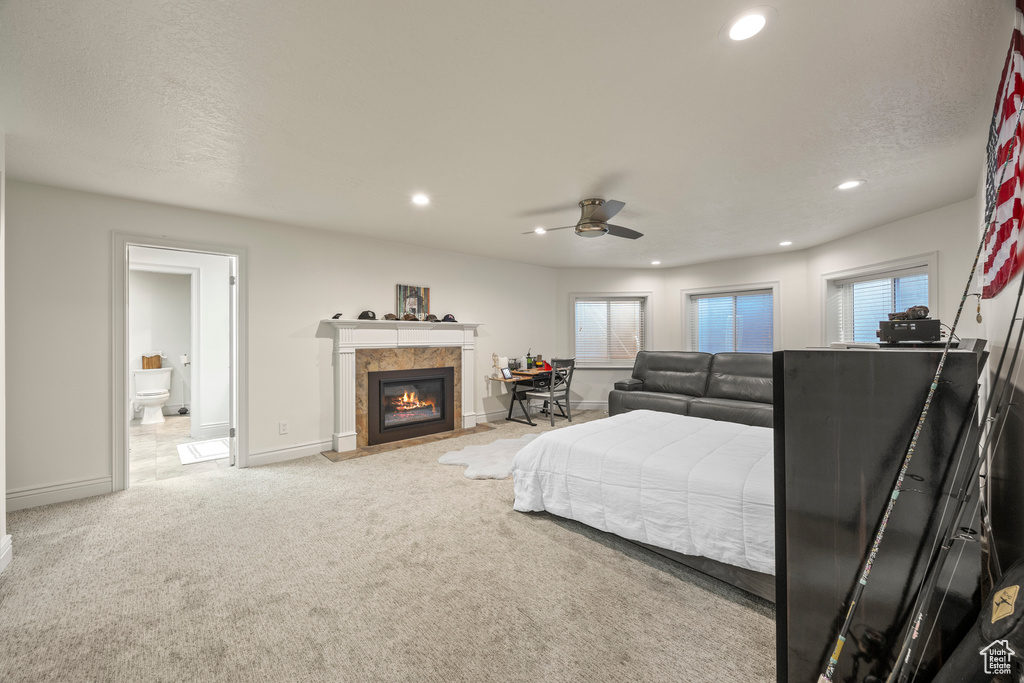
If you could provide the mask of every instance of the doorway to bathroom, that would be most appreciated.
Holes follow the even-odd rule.
[[[115,353],[115,366],[120,372],[115,393],[114,490],[158,480],[192,475],[246,464],[240,454],[239,385],[245,380],[239,377],[239,335],[242,252],[201,249],[200,245],[158,239],[115,235],[115,314]]]

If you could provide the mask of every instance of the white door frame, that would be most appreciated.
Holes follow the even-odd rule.
[[[234,257],[233,261],[236,269],[235,285],[232,289],[232,308],[235,312],[230,359],[230,427],[235,429],[235,437],[230,440],[233,453],[237,454],[235,464],[239,467],[248,467],[247,284],[247,252],[245,248],[114,232],[113,237],[113,278],[112,391],[113,415],[112,438],[112,490],[117,491],[127,489],[129,482],[128,432],[129,426],[127,411],[129,385],[127,367],[128,272],[128,250],[130,246],[162,248]]]

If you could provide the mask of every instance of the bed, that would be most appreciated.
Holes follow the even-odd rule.
[[[774,599],[775,550],[773,432],[768,428],[646,410],[638,410],[545,433],[518,452],[512,463],[516,510],[526,512],[546,511],[634,541],[769,599]]]

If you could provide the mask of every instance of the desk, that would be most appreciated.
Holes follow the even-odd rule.
[[[530,370],[512,370],[512,379],[506,379],[502,377],[492,377],[491,379],[502,383],[510,387],[510,404],[506,420],[536,426],[530,417],[527,406],[522,399],[526,389],[538,387],[543,379],[550,376],[551,371],[543,368],[535,368]],[[518,403],[524,415],[525,420],[512,417],[514,406]],[[524,391],[519,391],[520,386],[524,387]]]
[[[551,371],[550,369],[540,368],[535,368],[527,370],[512,370],[511,372],[514,376],[518,376],[526,378],[533,378],[544,375],[550,375]]]

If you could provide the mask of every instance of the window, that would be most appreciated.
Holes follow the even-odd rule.
[[[889,313],[903,310],[916,305],[930,306],[929,297],[929,278],[927,265],[830,281],[828,313],[830,333],[828,341],[853,342],[878,342],[877,332],[880,321],[887,320]]]
[[[631,367],[638,352],[645,349],[647,295],[573,295],[574,335],[575,356],[578,365],[598,365]]]
[[[724,292],[689,295],[689,316],[690,349],[707,353],[736,352],[770,353],[774,347],[774,292],[770,289],[739,292]]]

